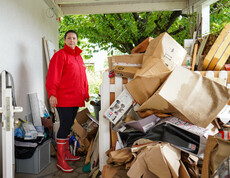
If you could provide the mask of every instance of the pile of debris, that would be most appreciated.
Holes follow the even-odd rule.
[[[113,56],[108,58],[110,70],[113,70],[114,74],[121,77],[131,78],[120,95],[115,100],[104,114],[104,118],[109,120],[112,126],[111,128],[117,135],[115,148],[111,148],[107,153],[108,157],[107,163],[104,167],[102,173],[103,178],[116,176],[121,177],[131,177],[135,178],[146,177],[208,177],[222,174],[222,176],[230,175],[228,168],[222,167],[218,173],[218,168],[230,155],[229,129],[230,125],[229,87],[230,79],[230,72],[225,64],[229,57],[230,41],[230,24],[227,24],[212,46],[208,53],[204,57],[205,45],[200,39],[196,41],[192,47],[192,55],[189,55],[185,48],[181,47],[168,33],[163,33],[156,38],[149,38],[133,50],[134,54],[119,56]],[[196,71],[201,67],[204,71]],[[140,51],[145,53],[134,53]]]

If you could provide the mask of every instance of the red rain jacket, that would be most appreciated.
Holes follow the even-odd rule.
[[[89,98],[88,89],[88,84],[87,77],[85,72],[86,68],[82,58],[80,54],[82,50],[76,46],[74,50],[69,47],[65,44],[64,48],[55,53],[50,62],[46,80],[46,87],[48,94],[49,99],[51,95],[55,96],[57,99],[57,107],[73,107],[77,106],[80,107],[85,106],[85,98]]]

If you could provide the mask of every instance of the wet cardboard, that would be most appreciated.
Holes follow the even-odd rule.
[[[154,110],[165,113],[170,113],[176,117],[193,124],[202,127],[206,127],[214,120],[217,115],[223,108],[229,100],[229,95],[227,87],[226,87],[196,73],[180,66],[177,66],[170,75],[167,79],[153,95],[145,102],[139,107],[138,111],[150,110]]]

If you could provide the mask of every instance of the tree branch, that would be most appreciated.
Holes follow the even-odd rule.
[[[168,20],[169,22],[165,28],[165,30],[167,33],[169,29],[175,21],[181,14],[183,12],[179,11],[173,11],[173,12]]]
[[[184,26],[179,26],[179,29],[176,30],[168,34],[172,35],[175,35],[180,32],[186,29]]]

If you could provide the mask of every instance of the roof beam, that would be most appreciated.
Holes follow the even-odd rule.
[[[53,1],[57,4],[91,4],[98,3],[96,4],[101,3],[114,3],[112,4],[117,3],[135,3],[139,2],[140,3],[155,3],[160,1],[158,0],[83,0],[85,1],[81,0],[55,0]],[[178,1],[178,0],[162,0],[159,2],[173,2]],[[188,1],[186,0],[179,0],[181,1]]]
[[[124,3],[111,4],[107,3],[101,4],[97,4],[97,3],[89,5],[84,4],[72,5],[62,5],[60,6],[62,10],[65,15],[76,14],[94,14],[113,13],[120,13],[137,12],[156,11],[176,10],[181,10],[186,8],[187,7],[187,3],[183,1],[165,2],[146,3],[142,3],[139,1],[140,2],[132,3],[127,4],[129,3],[122,4]]]
[[[188,0],[188,5],[186,6],[190,8],[188,8],[184,9],[182,13],[189,14],[187,13],[192,13],[192,9],[193,7],[195,12],[202,6],[208,6],[220,0]]]

